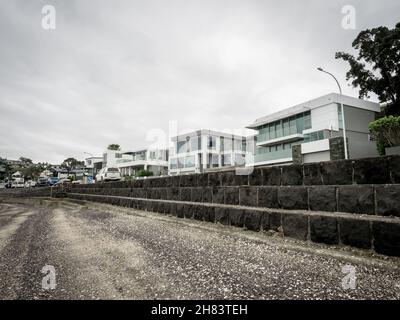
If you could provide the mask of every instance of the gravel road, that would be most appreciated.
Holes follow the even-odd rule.
[[[29,200],[6,200],[0,201],[0,299],[7,299],[400,299],[400,260],[347,249],[325,247],[320,245],[299,243],[295,241],[239,229],[106,205],[58,200],[35,199]],[[47,265],[55,268],[55,289],[42,289],[42,280],[46,275],[41,269]],[[355,289],[342,287],[342,280],[346,275],[341,268],[347,265],[355,271],[355,282],[345,282],[355,285]]]

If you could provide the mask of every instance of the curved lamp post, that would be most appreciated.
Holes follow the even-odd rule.
[[[341,110],[343,131],[344,145],[345,159],[348,159],[347,140],[346,137],[346,130],[344,113],[344,109],[342,101],[342,92],[341,87],[338,81],[335,76],[331,73],[324,70],[320,67],[318,67],[317,70],[325,73],[331,76],[336,82],[338,86],[340,94],[340,100]]]

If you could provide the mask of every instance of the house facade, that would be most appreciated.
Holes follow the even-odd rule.
[[[172,147],[170,148],[169,167],[169,174],[174,175],[182,173],[197,173],[213,169],[234,166],[239,166],[245,164],[246,147],[247,143],[244,136],[225,133],[216,131],[203,129],[172,137]]]
[[[119,168],[123,176],[134,176],[140,170],[147,170],[153,172],[153,176],[168,175],[168,149],[146,148],[142,148],[131,151],[120,151],[108,150],[103,153],[103,167],[115,167]]]
[[[340,103],[343,102],[349,158],[358,158],[378,155],[376,143],[370,140],[368,127],[369,123],[375,120],[376,116],[380,111],[380,104],[334,93],[332,93],[283,110],[258,119],[246,128],[257,130],[254,140],[255,145],[253,154],[246,156],[246,166],[255,166],[297,162],[304,163],[333,160],[340,158],[337,154],[337,146],[339,140],[343,144],[343,127]]]

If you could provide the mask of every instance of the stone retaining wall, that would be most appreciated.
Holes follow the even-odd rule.
[[[159,187],[203,187],[226,186],[263,186],[334,185],[371,184],[393,184],[400,183],[400,156],[384,156],[386,157],[368,158],[353,160],[342,160],[294,165],[255,168],[251,174],[247,175],[238,175],[234,171],[230,171],[196,174],[162,177],[158,177],[136,180],[128,182],[114,182],[104,183],[101,187],[107,188],[130,187],[140,188]],[[97,188],[98,184],[87,185],[87,187]],[[79,185],[72,185],[73,188],[79,188]]]
[[[272,209],[216,204],[195,203],[191,202],[147,199],[113,196],[73,193],[69,193],[68,197],[74,199],[92,201],[166,214],[177,217],[224,224],[255,231],[279,231],[285,236],[301,240],[334,245],[344,245],[373,250],[379,253],[387,255],[400,256],[400,220],[378,216],[356,215],[295,210]]]
[[[247,186],[215,187],[185,187],[121,188],[104,188],[99,187],[93,188],[82,187],[71,189],[75,193],[120,196],[139,198],[210,203],[258,207],[335,212],[341,212],[400,217],[400,184],[396,185],[351,185],[329,186]]]

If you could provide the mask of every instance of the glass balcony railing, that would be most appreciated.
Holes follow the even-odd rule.
[[[287,158],[292,158],[292,151],[291,149],[288,149],[279,151],[271,152],[270,152],[259,154],[254,155],[254,161],[255,163],[260,162],[277,160]]]

